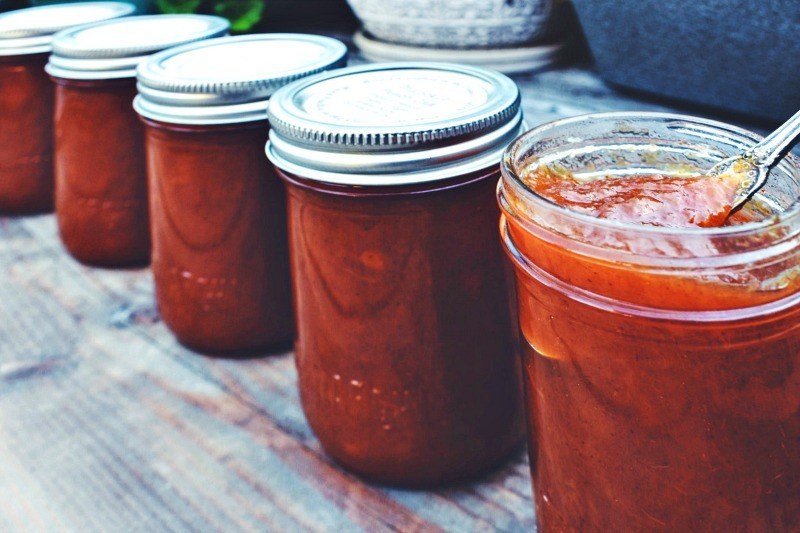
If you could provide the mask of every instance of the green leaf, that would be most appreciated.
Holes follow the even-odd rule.
[[[247,31],[260,21],[264,8],[264,0],[222,0],[215,3],[214,10],[216,14],[226,18],[231,22],[231,31],[238,32]]]
[[[156,6],[160,12],[168,14],[175,14],[196,13],[201,5],[202,0],[156,0]]]

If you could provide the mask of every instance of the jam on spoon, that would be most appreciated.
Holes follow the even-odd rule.
[[[800,137],[800,110],[760,142],[739,154],[720,161],[705,174],[706,178],[730,176],[739,183],[734,195],[731,200],[728,214],[734,213],[751,198],[765,184],[771,168],[781,161]]]

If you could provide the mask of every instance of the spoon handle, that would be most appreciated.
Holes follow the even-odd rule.
[[[748,150],[747,155],[753,158],[758,166],[771,167],[794,143],[800,136],[800,111],[799,111],[779,127],[763,140]]]

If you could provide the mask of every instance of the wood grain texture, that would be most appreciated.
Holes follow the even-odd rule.
[[[16,219],[0,218],[0,531],[530,531],[535,529],[527,461],[522,450],[509,464],[476,483],[429,491],[406,491],[365,484],[327,459],[303,418],[296,389],[296,376],[290,353],[243,361],[216,359],[193,353],[178,345],[160,321],[153,302],[153,287],[149,270],[94,270],[76,264],[61,247],[52,215]],[[564,69],[518,77],[528,124],[533,125],[559,117],[600,110],[664,108],[621,97],[584,69]]]

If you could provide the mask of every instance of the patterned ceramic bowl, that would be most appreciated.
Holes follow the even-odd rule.
[[[347,0],[367,32],[377,38],[388,42],[408,45],[441,48],[493,48],[517,45],[528,42],[543,33],[553,7],[553,0]]]

